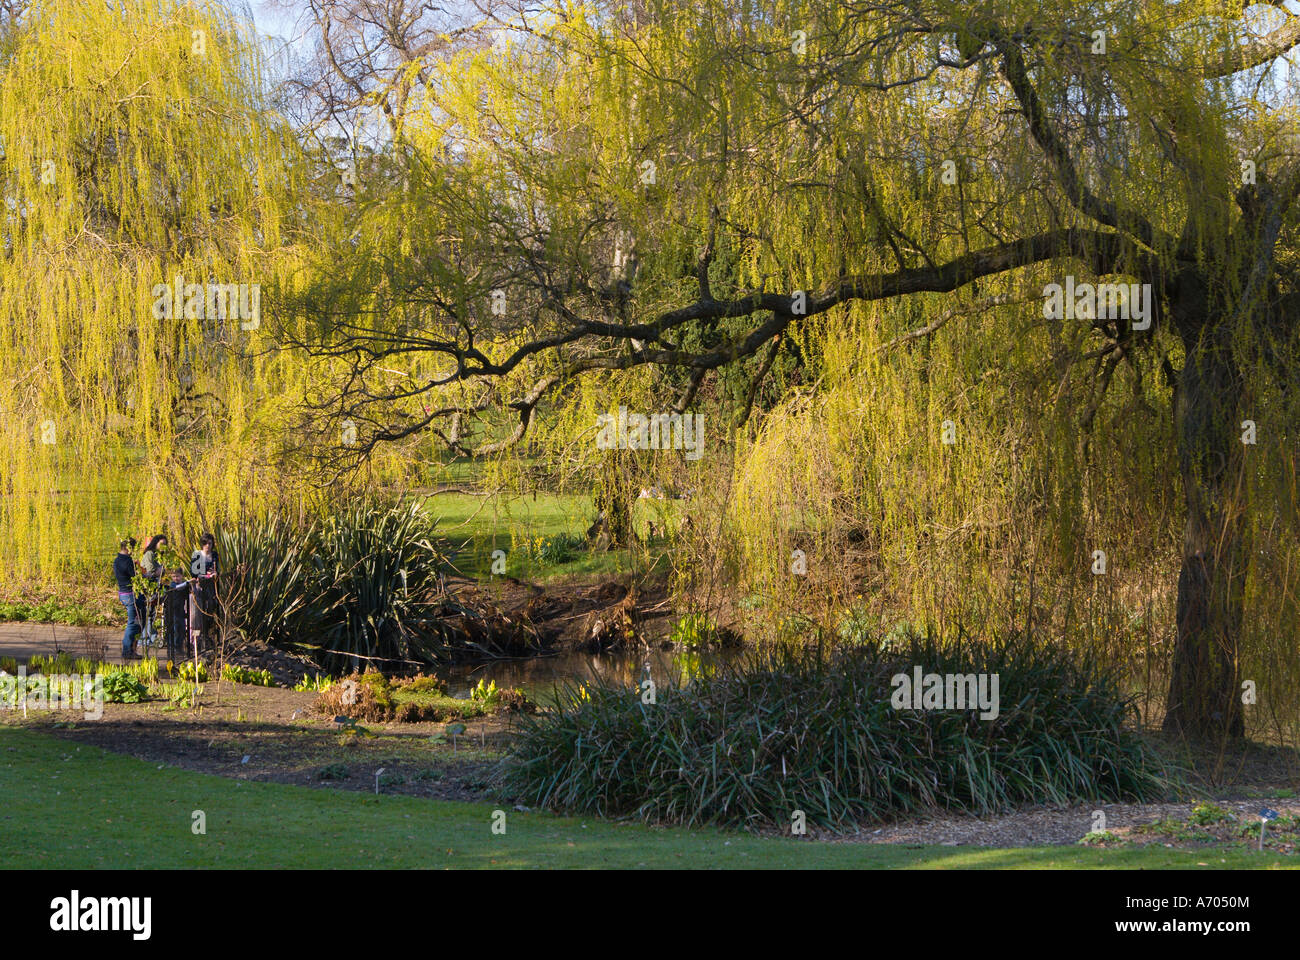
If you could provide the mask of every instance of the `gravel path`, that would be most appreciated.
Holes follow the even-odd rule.
[[[49,655],[55,652],[56,647],[75,656],[94,656],[98,654],[97,645],[104,644],[104,655],[100,658],[111,663],[120,661],[123,627],[101,626],[80,627],[56,624],[23,622],[19,623],[0,623],[0,656],[22,659],[35,654]]]
[[[1134,827],[1166,818],[1186,819],[1196,802],[1153,804],[1104,804],[1063,808],[1038,807],[1003,816],[986,818],[956,817],[909,821],[835,838],[842,842],[960,845],[1008,847],[1073,844],[1093,829],[1094,811],[1104,811],[1106,830],[1122,833]],[[1260,807],[1267,806],[1283,814],[1300,814],[1300,800],[1212,799],[1216,804],[1234,812],[1243,823],[1256,819]]]

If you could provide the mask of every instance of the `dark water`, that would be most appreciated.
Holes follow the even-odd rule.
[[[649,677],[659,686],[678,682],[741,656],[741,651],[726,650],[697,653],[679,649],[657,650],[621,653],[589,654],[571,652],[558,655],[494,661],[424,670],[447,681],[449,695],[464,698],[480,680],[495,682],[498,688],[517,687],[537,701],[550,700],[557,685],[601,682],[631,686],[640,685],[649,663]],[[21,640],[30,637],[30,649],[14,647],[17,656],[52,652],[51,637],[56,638],[61,648],[81,656],[86,638],[80,628],[45,624],[15,624]],[[122,627],[90,627],[91,636],[103,642],[107,655],[115,655],[122,632]]]
[[[550,700],[557,685],[601,682],[637,686],[647,674],[658,686],[680,681],[734,657],[734,653],[721,652],[694,654],[687,651],[654,650],[630,653],[585,654],[569,653],[556,656],[492,662],[443,668],[431,672],[447,681],[449,695],[466,697],[471,688],[481,680],[495,682],[498,688],[517,687],[537,701]]]

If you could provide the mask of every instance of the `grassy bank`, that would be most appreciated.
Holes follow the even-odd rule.
[[[1108,849],[1061,847],[1002,849],[866,845],[774,839],[713,830],[662,829],[509,810],[505,836],[491,833],[493,806],[238,781],[155,765],[15,727],[0,726],[0,864],[21,868],[395,868],[1059,868],[1066,869],[1179,867],[1197,869],[1291,866],[1289,858],[1234,849],[1186,851],[1159,847]],[[206,813],[206,836],[190,830],[195,809]]]

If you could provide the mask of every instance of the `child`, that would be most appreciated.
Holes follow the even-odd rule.
[[[187,604],[190,593],[190,583],[185,578],[182,571],[178,569],[171,572],[170,583],[165,592],[163,600],[163,627],[164,639],[167,645],[169,659],[176,660],[189,655],[189,626],[187,616]]]

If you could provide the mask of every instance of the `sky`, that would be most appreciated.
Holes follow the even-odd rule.
[[[303,27],[297,25],[295,21],[301,17],[305,9],[305,3],[292,3],[293,11],[283,9],[290,4],[264,0],[249,0],[248,5],[251,9],[256,27],[260,33],[286,41],[291,41],[302,33]],[[226,0],[226,5],[237,12],[245,5],[241,0]]]
[[[306,14],[306,3],[298,0],[221,0],[225,5],[237,14],[245,15],[250,11],[258,33],[270,38],[269,52],[274,52],[287,46],[292,47],[303,44],[306,32],[314,28]]]

